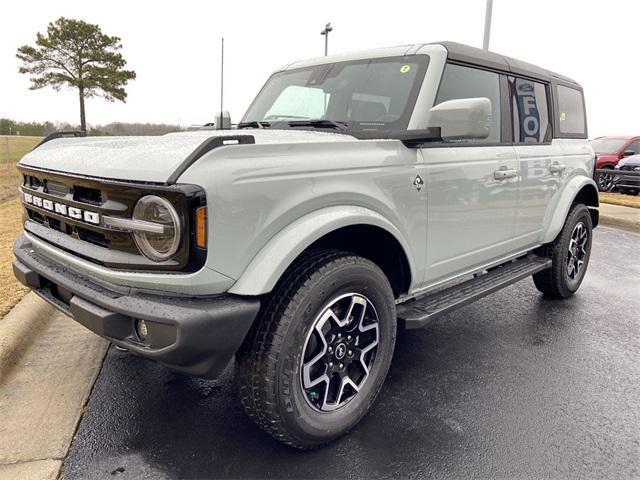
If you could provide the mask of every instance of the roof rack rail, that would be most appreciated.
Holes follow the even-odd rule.
[[[55,139],[69,137],[87,137],[87,131],[57,131],[52,133],[47,136],[36,145],[32,150],[32,151],[36,149],[45,143]]]

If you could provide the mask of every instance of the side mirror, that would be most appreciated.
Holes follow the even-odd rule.
[[[490,100],[484,97],[480,98],[457,99],[446,101],[435,106],[430,111],[430,118],[428,127],[433,128],[440,128],[441,136],[442,140],[483,139],[488,137],[491,131],[492,109]]]
[[[625,158],[631,156],[636,155],[636,152],[632,150],[626,150],[622,153],[621,158]]]

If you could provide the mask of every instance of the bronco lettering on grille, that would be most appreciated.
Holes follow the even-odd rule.
[[[86,222],[91,224],[100,225],[100,214],[74,207],[67,206],[67,205],[39,197],[28,193],[23,193],[23,202],[52,212],[59,215]]]

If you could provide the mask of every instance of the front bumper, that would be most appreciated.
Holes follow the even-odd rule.
[[[14,273],[19,281],[34,290],[39,296],[95,333],[126,349],[184,373],[212,378],[220,374],[242,343],[258,312],[261,302],[255,297],[244,297],[232,295],[221,295],[209,297],[183,297],[160,295],[96,281],[80,274],[36,252],[23,234],[14,245],[15,260],[13,264]],[[138,337],[135,327],[136,320],[144,320],[147,325],[148,335],[144,341]]]
[[[636,171],[632,172],[637,174],[635,175],[625,175],[623,170],[616,170],[617,175],[614,181],[614,185],[617,187],[636,189],[640,188],[640,175],[639,177]]]

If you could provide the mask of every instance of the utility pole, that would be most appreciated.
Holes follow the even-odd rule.
[[[483,50],[489,50],[490,33],[491,27],[492,12],[492,8],[493,0],[486,0],[485,22],[484,31]]]
[[[329,33],[333,30],[333,26],[332,28],[330,22],[325,25],[325,29],[321,31],[321,35],[325,36],[325,56],[329,55],[328,54],[328,43]]]

